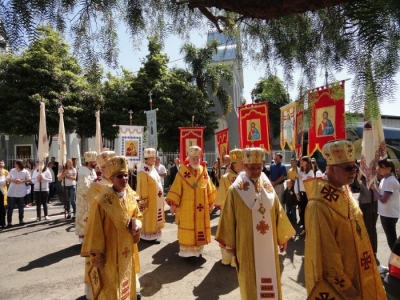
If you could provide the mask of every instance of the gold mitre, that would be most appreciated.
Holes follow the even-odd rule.
[[[97,153],[96,151],[91,151],[89,148],[89,151],[85,152],[84,155],[85,162],[92,162],[96,161]]]
[[[235,148],[229,152],[229,157],[231,161],[231,163],[241,162],[243,161],[242,154],[242,149]]]
[[[108,159],[113,157],[117,155],[116,154],[114,151],[103,151],[99,153],[96,158],[96,161],[99,166],[102,167],[106,166],[106,162]]]
[[[355,156],[354,148],[351,142],[344,140],[333,140],[325,144],[322,149],[322,156],[326,159],[327,165],[334,165],[346,163],[351,162],[355,162]]]
[[[144,158],[149,158],[156,157],[156,150],[153,148],[145,148],[144,151]]]
[[[110,177],[118,173],[122,172],[126,173],[129,171],[129,167],[128,160],[123,156],[116,156],[109,158],[106,162],[106,166],[108,169],[110,173]]]
[[[201,148],[198,146],[190,146],[188,150],[188,157],[200,157],[201,155]]]
[[[251,148],[246,148],[242,150],[242,155],[243,163],[246,164],[262,164],[264,157],[264,150],[263,148],[253,147]]]

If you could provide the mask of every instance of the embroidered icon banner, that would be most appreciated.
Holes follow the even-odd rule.
[[[364,112],[364,122],[363,135],[361,147],[360,168],[361,173],[366,177],[366,182],[368,187],[376,180],[378,161],[387,157],[387,151],[383,128],[379,110],[379,105],[377,101],[371,105],[365,105]],[[377,111],[372,111],[371,107],[372,107]],[[357,151],[356,145],[354,145],[356,150]]]
[[[150,111],[146,111],[147,123],[147,138],[148,146],[149,148],[153,148],[157,150],[158,144],[157,125],[156,110],[148,110]]]
[[[180,131],[180,158],[182,162],[185,161],[188,154],[188,148],[191,146],[195,146],[195,145],[199,146],[202,150],[204,153],[204,131],[205,127],[179,127]]]
[[[130,168],[133,168],[134,164],[142,161],[143,155],[143,138],[144,126],[130,126],[120,125],[119,128],[120,152],[120,155],[124,155],[128,160]]]
[[[218,153],[220,158],[223,159],[224,156],[228,154],[229,154],[229,145],[228,132],[228,128],[226,128],[216,132]]]
[[[266,153],[270,154],[271,150],[270,141],[270,129],[268,107],[268,102],[260,102],[262,103],[244,105],[238,108],[239,112],[239,130],[240,142],[241,148],[252,147],[260,147],[264,149]]]
[[[296,114],[295,123],[296,123],[295,128],[295,146],[296,158],[300,159],[303,155],[303,147],[304,127],[304,98],[300,98],[297,102]]]
[[[329,141],[339,139],[346,139],[345,109],[344,92],[344,88],[345,82],[344,81],[310,90],[308,95],[309,99],[308,105],[311,112],[311,125],[308,134],[308,155],[310,156],[317,150],[321,151],[322,147]]]
[[[296,130],[295,132],[296,120],[296,113],[298,102],[292,102],[280,108],[281,112],[281,124],[280,141],[280,145],[283,150],[287,144],[290,150],[295,151],[295,136]]]

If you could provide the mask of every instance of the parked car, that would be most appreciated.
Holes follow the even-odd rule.
[[[400,236],[396,242],[392,250],[389,260],[388,272],[385,274],[383,274],[383,281],[385,288],[388,300],[400,300]]]

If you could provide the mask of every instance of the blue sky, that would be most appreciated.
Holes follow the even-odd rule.
[[[139,50],[134,51],[129,37],[120,26],[119,35],[119,45],[120,49],[119,60],[119,64],[130,71],[137,72],[141,66],[140,61],[144,59],[148,55],[147,44],[147,40],[144,40]],[[177,66],[179,67],[186,68],[182,59],[183,55],[179,54],[180,48],[185,42],[174,35],[167,40],[163,51],[169,56],[170,62],[169,67]],[[243,95],[247,100],[248,102],[251,101],[250,93],[260,78],[263,77],[264,73],[262,69],[256,68],[250,63],[250,64],[244,67],[244,90]],[[390,103],[386,102],[381,105],[381,115],[391,115],[400,116],[400,109],[393,110],[394,107],[400,107],[400,92],[398,88],[395,95],[396,101]],[[336,80],[350,79],[350,80],[346,82],[345,97],[346,105],[350,101],[352,92],[351,88],[351,75],[344,73],[339,74],[335,74]],[[205,33],[193,32],[190,42],[196,45],[196,47],[204,47],[207,40],[207,34]],[[288,88],[291,99],[296,99],[298,95],[298,87],[294,86]],[[321,71],[320,77],[315,84],[315,88],[324,85],[325,81],[324,72]],[[396,82],[400,83],[400,73],[397,73]],[[294,82],[297,83],[298,79],[295,74]],[[282,78],[284,77],[280,74],[276,74]]]

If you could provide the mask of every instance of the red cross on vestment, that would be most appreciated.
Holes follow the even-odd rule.
[[[160,190],[158,193],[158,197],[161,197],[163,194]]]
[[[328,186],[328,189],[327,187],[323,187],[323,189],[321,191],[322,195],[323,193],[324,195],[323,197],[330,202],[332,202],[333,199],[336,202],[339,197],[338,193],[337,195],[337,190],[331,186]]]
[[[126,258],[127,258],[129,253],[130,253],[130,251],[126,246],[125,249],[122,253],[125,257]]]
[[[186,171],[184,173],[184,178],[190,178],[191,176],[190,172]]]
[[[201,212],[204,208],[205,207],[201,204],[200,203],[197,207],[197,209]]]
[[[363,257],[361,259],[361,265],[364,269],[364,271],[369,269],[370,267],[370,263],[371,265],[372,261],[371,257],[367,251],[363,253]]]
[[[144,171],[149,172],[150,170],[146,165],[144,168]]]
[[[335,300],[334,296],[333,298],[332,296],[331,299],[328,292],[323,292],[319,293],[319,294],[321,298],[317,297],[315,297],[315,300]]]
[[[269,229],[269,225],[263,220],[262,220],[257,224],[256,228],[260,233],[264,235]]]

